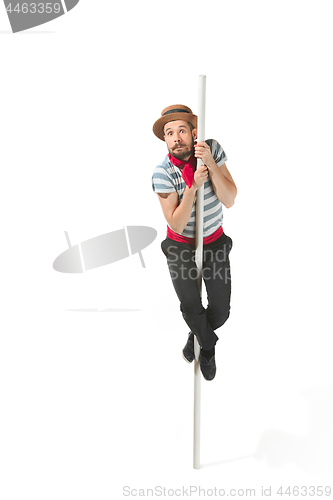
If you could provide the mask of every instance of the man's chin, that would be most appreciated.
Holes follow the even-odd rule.
[[[178,159],[179,160],[183,161],[187,159],[191,156],[191,152],[185,149],[177,149],[171,152],[172,156]]]

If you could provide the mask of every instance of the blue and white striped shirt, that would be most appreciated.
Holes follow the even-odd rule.
[[[180,168],[172,164],[167,155],[161,164],[154,168],[152,179],[152,184],[153,190],[157,193],[169,193],[177,191],[178,195],[178,204],[181,202],[186,185],[182,177]],[[217,230],[222,225],[223,217],[222,204],[215,194],[211,180],[208,178],[204,185],[204,210],[203,237],[209,236]],[[227,161],[227,157],[221,145],[215,140],[210,139],[205,141],[210,147],[213,158],[218,167],[222,165]],[[196,194],[190,218],[184,230],[180,235],[191,238],[195,238],[196,222],[195,223],[196,209]]]

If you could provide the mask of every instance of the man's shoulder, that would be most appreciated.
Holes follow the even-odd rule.
[[[204,141],[210,146],[211,150],[214,150],[218,148],[221,148],[221,145],[214,139],[208,139]]]
[[[207,139],[205,142],[209,145],[212,155],[214,159],[218,166],[220,166],[227,161],[227,157],[225,152],[219,142],[214,139]]]
[[[167,155],[162,162],[154,168],[152,178],[152,182],[153,190],[158,193],[170,193],[176,190],[174,177],[174,173],[171,162],[170,163],[169,159]]]

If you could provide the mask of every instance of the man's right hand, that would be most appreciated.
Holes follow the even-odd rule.
[[[194,186],[196,190],[200,188],[208,178],[208,168],[206,167],[207,166],[203,164],[195,171],[194,176],[193,186]]]
[[[191,188],[186,187],[184,191],[182,200],[179,204],[179,197],[176,191],[169,193],[158,193],[162,209],[166,220],[170,228],[176,232],[181,234],[189,221],[191,214],[196,192],[204,183],[208,177],[208,170],[205,165],[201,165],[194,173],[193,184]]]

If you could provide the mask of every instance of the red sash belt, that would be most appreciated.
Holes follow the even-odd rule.
[[[167,228],[167,237],[175,241],[187,243],[194,245],[195,245],[195,238],[192,238],[186,237],[174,232],[168,225]],[[203,244],[205,245],[209,243],[211,243],[218,239],[223,233],[223,229],[221,225],[216,231],[207,237],[203,237]]]

